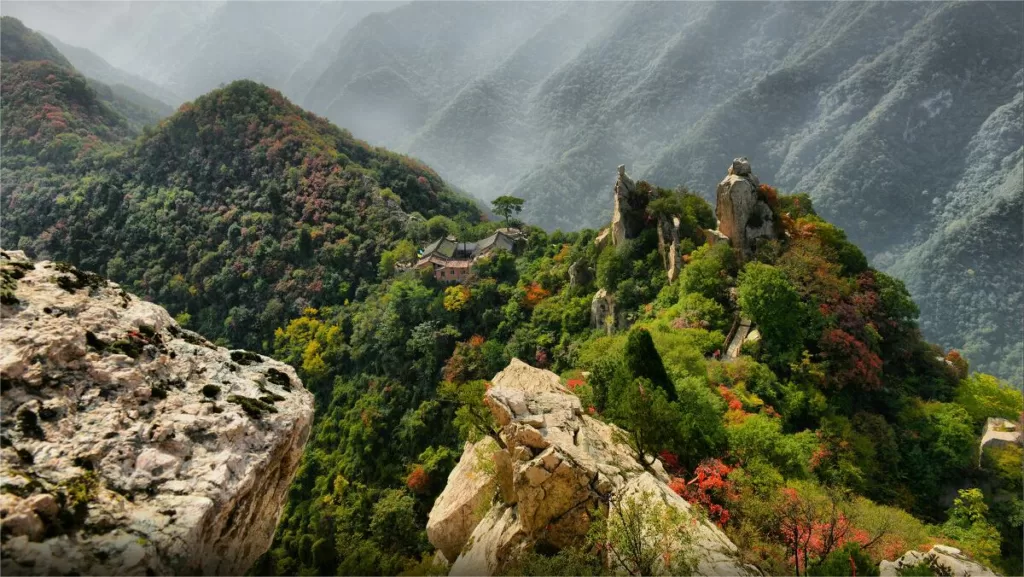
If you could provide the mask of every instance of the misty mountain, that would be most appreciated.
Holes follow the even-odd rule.
[[[70,2],[13,2],[4,2],[3,13],[22,19],[29,27],[40,30],[70,45],[85,47],[116,68],[157,85],[164,91],[175,95],[171,104],[176,105],[236,79],[251,79],[282,88],[287,94],[296,94],[286,88],[294,72],[302,79],[302,65],[312,59],[314,52],[323,48],[321,42],[330,36],[339,37],[366,14],[395,7],[398,3],[292,2]],[[69,56],[88,75],[92,67],[89,61]],[[312,82],[296,81],[298,87]],[[314,80],[321,70],[314,67]]]
[[[789,191],[808,191],[824,215],[846,229],[877,266],[906,278],[921,304],[925,333],[946,345],[966,348],[982,367],[1020,377],[1021,234],[1019,211],[1000,219],[994,209],[1020,207],[1022,196],[1020,105],[1024,75],[1018,44],[1024,28],[1019,6],[997,3],[819,3],[653,3],[580,5],[408,5],[364,20],[348,34],[338,54],[303,103],[341,125],[423,159],[455,184],[486,199],[510,193],[527,199],[523,219],[552,229],[602,225],[609,216],[607,199],[616,164],[626,163],[632,174],[669,186],[684,184],[710,198],[733,155],[748,155],[761,179]],[[956,231],[969,231],[999,243],[962,243]],[[963,263],[976,263],[1003,272],[989,277]],[[968,159],[984,157],[985,172]]]
[[[163,116],[171,114],[174,106],[180,103],[182,99],[165,88],[136,75],[124,71],[112,65],[93,51],[64,43],[54,36],[43,34],[46,38],[70,63],[73,67],[87,77],[119,89],[125,92],[131,91],[137,94],[137,98],[148,98],[150,107],[161,111]]]
[[[527,199],[523,219],[550,229],[601,226],[609,218],[608,198],[616,164],[626,164],[631,174],[666,186],[685,185],[710,199],[732,156],[748,155],[761,179],[790,192],[807,191],[823,216],[843,227],[877,267],[906,279],[921,307],[927,337],[967,351],[985,369],[1021,380],[1022,233],[1014,211],[1024,197],[1020,99],[1024,93],[1024,67],[1019,50],[1024,17],[1013,3],[453,3],[265,2],[84,4],[5,2],[4,10],[75,45],[86,46],[114,66],[189,98],[234,79],[251,78],[277,88],[298,103],[369,140],[412,154],[439,170],[448,182],[485,200],[507,193]]]
[[[67,130],[78,137],[96,137],[102,140],[117,140],[156,122],[171,112],[168,106],[125,85],[110,85],[81,75],[58,49],[42,35],[26,27],[17,19],[5,16],[0,19],[0,50],[2,54],[4,82],[3,90],[6,154],[16,154],[36,148],[57,133]],[[50,148],[53,156],[63,156],[58,145]]]

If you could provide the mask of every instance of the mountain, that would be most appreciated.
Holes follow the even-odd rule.
[[[60,163],[72,158],[91,140],[110,142],[124,140],[133,133],[128,121],[100,99],[85,79],[70,67],[70,63],[42,36],[26,28],[16,19],[4,16],[0,21],[0,64],[3,74],[0,90],[4,120],[2,134],[5,164],[10,168],[20,155],[30,155],[44,162]]]
[[[165,304],[176,314],[192,315],[192,325],[208,334],[259,347],[288,316],[298,314],[306,307],[335,303],[360,293],[362,284],[376,277],[379,255],[404,233],[413,213],[454,216],[458,211],[479,215],[469,202],[453,195],[432,171],[408,158],[371,147],[288,102],[281,94],[249,81],[239,81],[188,104],[130,146],[118,158],[70,185],[73,190],[59,193],[58,203],[67,203],[58,214],[39,208],[53,192],[47,189],[13,188],[16,200],[8,210],[18,224],[4,228],[5,245],[15,245],[22,236],[37,238],[25,247],[37,254],[57,255],[115,278],[142,295]]]
[[[172,106],[179,104],[182,99],[164,88],[140,77],[120,70],[90,50],[65,44],[54,36],[43,34],[75,69],[86,76],[123,92],[136,94],[139,99],[145,98],[150,108],[158,111],[164,116],[169,116],[173,110]]]
[[[110,84],[123,84],[174,105],[235,80],[248,79],[271,85],[296,99],[319,74],[318,62],[329,60],[337,44],[324,45],[328,37],[339,38],[365,15],[397,6],[399,2],[236,2],[220,1],[196,3],[130,1],[94,6],[63,2],[14,0],[5,3],[3,14],[19,17],[32,27],[75,46],[81,46],[130,76],[131,81],[104,79],[88,55],[68,55],[73,63],[86,75]]]
[[[1000,156],[992,178],[1007,183],[1006,195],[1024,197],[1016,158],[1024,151],[1017,101],[1024,85],[1019,49],[1024,23],[1015,6],[1003,3],[850,3],[811,5],[784,3],[656,3],[504,7],[479,4],[404,6],[364,20],[346,36],[336,58],[303,101],[306,106],[377,141],[421,157],[453,183],[487,200],[506,193],[526,198],[523,218],[551,229],[592,226],[606,217],[604,167],[625,163],[637,174],[661,182],[679,182],[707,196],[714,189],[720,166],[738,151],[772,170],[764,176],[785,190],[809,192],[823,214],[845,228],[878,267],[908,279],[914,295],[921,295],[925,333],[944,344],[970,350],[977,365],[1021,381],[1024,325],[1015,308],[1021,300],[1017,273],[1002,275],[975,295],[965,267],[950,268],[935,256],[909,270],[910,254],[956,252],[951,235],[941,233],[962,219],[958,210],[945,210],[968,196],[985,207],[997,203],[967,160],[992,135],[999,135]],[[1004,226],[993,232],[1013,250],[972,249],[1003,271],[1021,271],[1021,229],[1009,223],[970,221],[967,228]],[[474,41],[481,30],[495,36],[492,42]],[[938,284],[951,291],[931,291]]]
[[[170,107],[125,85],[108,85],[91,78],[83,78],[66,57],[42,35],[27,28],[17,19],[6,16],[0,19],[4,41],[0,50],[5,74],[10,76],[4,82],[5,95],[4,110],[10,112],[9,121],[18,124],[28,119],[33,119],[27,126],[16,126],[9,132],[5,127],[4,136],[10,145],[16,133],[33,141],[35,131],[63,131],[70,122],[71,132],[82,136],[95,135],[105,140],[126,136],[156,122],[170,112]],[[23,142],[8,150],[21,149]],[[38,110],[34,114],[26,110]]]
[[[5,213],[0,244],[62,262],[41,270],[27,263],[0,266],[0,303],[29,326],[0,356],[21,381],[4,378],[4,462],[47,473],[44,485],[12,473],[18,495],[4,494],[2,548],[40,552],[54,531],[57,543],[104,542],[100,517],[117,498],[94,490],[96,479],[122,479],[129,468],[138,503],[175,491],[184,497],[233,482],[270,456],[265,434],[286,423],[286,392],[187,403],[187,384],[205,380],[203,397],[217,397],[217,386],[266,388],[281,380],[252,373],[267,362],[248,352],[227,357],[192,329],[222,344],[268,352],[292,367],[313,396],[317,414],[268,551],[246,547],[224,571],[260,574],[439,574],[453,570],[549,575],[734,573],[738,563],[763,574],[873,574],[882,562],[933,544],[930,559],[958,551],[1005,574],[1021,573],[1021,391],[969,367],[962,353],[923,340],[918,308],[902,281],[873,267],[849,234],[819,214],[811,197],[774,188],[783,166],[738,159],[714,165],[715,207],[680,180],[635,180],[621,167],[569,163],[603,149],[616,157],[644,138],[631,132],[631,107],[650,101],[669,111],[678,102],[657,89],[623,99],[622,117],[602,116],[601,138],[543,162],[571,166],[582,182],[613,181],[598,204],[575,206],[614,215],[596,222],[607,230],[546,231],[539,226],[491,221],[430,168],[412,158],[371,146],[262,84],[245,79],[211,90],[152,127],[137,131],[68,65],[50,60],[4,61],[0,189]],[[511,108],[532,100],[502,92],[507,81],[564,111],[564,127],[620,98],[589,84],[591,75],[642,69],[617,80],[635,88],[667,78],[649,53],[658,31],[685,30],[713,39],[738,17],[780,13],[779,28],[809,34],[836,5],[812,5],[804,22],[796,5],[679,5],[689,21],[672,21],[670,5],[468,5],[455,21],[479,27],[468,35],[415,4],[363,19],[380,34],[363,36],[365,62],[344,60],[362,79],[339,93],[365,112],[376,81],[414,80],[390,102],[407,99],[428,112],[454,98],[494,97]],[[1019,164],[1015,97],[989,114],[969,143],[971,165],[941,210],[962,219],[919,254],[948,268],[968,264],[976,275],[999,274],[995,252],[1017,243],[1001,210],[1016,210],[1016,183],[1002,174]],[[117,399],[125,422],[149,417],[148,408],[180,404],[182,414],[125,445],[83,414],[124,378],[135,390]],[[233,525],[268,534],[271,517],[242,506],[235,517],[212,515],[213,533],[189,533],[173,544],[203,551],[231,542]],[[778,92],[777,110],[796,97],[788,80],[735,75],[709,109]],[[80,328],[100,317],[85,300],[41,308],[25,291],[82,296],[105,290],[118,328],[91,336]],[[244,455],[196,449],[188,460],[174,451],[223,440],[190,435],[187,423],[202,418],[233,424]],[[969,307],[990,306],[988,291],[1014,272],[997,279],[938,285]],[[59,394],[37,395],[39,384],[79,398],[83,437],[68,436]],[[93,451],[123,450],[62,483],[45,467],[58,454],[85,470]],[[754,114],[719,119],[723,134],[776,130],[781,123],[763,111],[765,129]],[[906,11],[932,35],[949,6],[908,4],[887,9]],[[469,83],[484,74],[495,82],[468,92],[420,69],[434,61]],[[274,486],[246,503],[279,505],[284,486],[271,473],[243,478]],[[117,541],[129,560],[144,557],[151,544],[135,535]],[[23,33],[20,52],[55,59],[47,46]],[[421,36],[386,37],[395,14]],[[757,41],[747,58],[764,65],[773,56]],[[68,382],[95,363],[118,370]],[[691,52],[662,42],[666,63]],[[736,53],[708,49],[726,71]],[[148,521],[179,531],[160,508]],[[167,386],[138,386],[141,369]],[[121,294],[97,279],[88,269],[113,277]],[[643,161],[647,171],[664,165],[660,152]],[[151,441],[165,454],[131,454]],[[143,308],[137,296],[167,307],[169,313]],[[417,66],[402,70],[390,60],[409,57]],[[708,112],[693,125],[703,130],[717,117]],[[887,37],[885,18],[866,30]],[[987,227],[973,237],[959,232],[975,223]],[[37,572],[82,572],[37,564]],[[537,140],[530,153],[542,154],[550,142]],[[54,345],[41,355],[17,348]],[[194,464],[216,465],[199,479]],[[596,65],[577,78],[577,61]],[[416,124],[401,116],[387,130]],[[688,132],[665,137],[685,144]]]

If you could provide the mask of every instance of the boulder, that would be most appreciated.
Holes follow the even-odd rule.
[[[0,408],[3,442],[0,478],[5,490],[0,503],[4,574],[243,574],[269,546],[312,423],[313,399],[290,367],[257,354],[220,348],[178,325],[162,308],[129,295],[116,284],[66,265],[31,261],[18,251],[0,252],[0,278],[4,291],[0,332]]]
[[[611,227],[611,240],[613,245],[618,246],[625,240],[636,238],[644,229],[646,222],[646,208],[650,199],[647,193],[639,190],[634,182],[625,172],[625,165],[619,165],[617,178],[614,187],[614,206]]]
[[[669,479],[659,461],[646,470],[637,461],[635,453],[625,442],[625,431],[584,414],[579,398],[563,386],[558,376],[515,359],[491,381],[485,400],[501,429],[500,434],[511,458],[497,457],[510,469],[512,498],[505,496],[491,502],[490,510],[476,523],[452,566],[451,575],[490,575],[506,571],[518,552],[541,543],[546,547],[562,548],[579,542],[590,531],[592,513],[614,501],[616,497],[640,489],[656,491],[667,505],[689,515],[690,505],[667,487]],[[735,547],[717,527],[693,515],[695,552],[703,575],[748,575],[750,570],[738,562]],[[454,471],[434,509],[461,492],[463,482]],[[428,535],[435,547],[448,546]],[[464,453],[463,461],[473,459]],[[464,470],[461,461],[456,471]]]
[[[729,238],[733,247],[745,258],[750,257],[760,241],[777,237],[774,224],[774,215],[767,203],[758,197],[757,190],[760,185],[759,180],[750,170],[750,165],[746,158],[736,158],[729,169],[728,174],[719,184],[716,191],[716,216],[718,220],[718,233]]]
[[[879,570],[880,577],[898,577],[903,569],[927,562],[935,575],[953,575],[959,577],[984,577],[998,575],[989,569],[971,560],[958,549],[943,545],[935,545],[927,552],[909,551],[895,561],[884,560],[880,563]]]
[[[495,470],[492,454],[499,450],[497,443],[488,436],[477,442],[465,444],[462,458],[449,475],[446,489],[436,500],[428,518],[426,529],[429,541],[449,560],[456,559],[476,525],[490,507],[496,485]]]

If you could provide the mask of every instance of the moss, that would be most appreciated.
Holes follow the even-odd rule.
[[[57,501],[62,505],[59,517],[63,533],[70,533],[82,527],[88,514],[88,504],[95,499],[99,492],[99,481],[95,472],[89,471],[83,474],[70,479],[61,483]]]
[[[249,365],[262,362],[262,357],[255,353],[243,350],[230,351],[230,356],[233,361],[241,365]]]
[[[80,289],[94,289],[103,287],[106,283],[104,278],[94,273],[81,271],[68,263],[60,262],[55,264],[54,269],[63,274],[55,278],[54,282],[63,289],[72,293]]]
[[[285,399],[281,396],[270,393],[272,394],[261,396],[258,400],[269,405],[271,405],[278,401]]]
[[[275,368],[269,368],[266,373],[266,377],[268,381],[283,388],[287,391],[291,391],[291,381],[287,374]]]
[[[217,397],[222,389],[218,385],[212,384],[204,385],[201,391],[204,396],[212,399]]]
[[[20,302],[16,297],[15,293],[17,286],[17,280],[24,277],[27,270],[29,270],[34,266],[28,263],[6,260],[0,268],[0,303],[7,305],[14,305]]]
[[[146,325],[139,325],[138,332],[145,337],[149,339],[154,339],[157,337],[157,333],[153,327]]]
[[[159,399],[167,399],[167,389],[163,385],[157,384],[151,387],[151,394],[152,398]]]
[[[144,343],[136,339],[127,338],[125,339],[120,339],[110,344],[109,349],[111,352],[123,354],[134,359],[140,356],[144,347]]]
[[[90,331],[86,331],[86,340],[87,346],[91,348],[101,352],[105,350],[108,345],[101,339],[97,337],[94,333]]]
[[[261,419],[264,413],[277,413],[278,411],[271,405],[261,400],[239,395],[230,395],[226,401],[239,405],[250,417],[257,419]]]

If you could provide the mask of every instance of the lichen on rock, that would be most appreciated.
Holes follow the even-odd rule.
[[[115,284],[65,264],[31,261],[18,251],[0,252],[0,273],[4,278],[0,346],[2,450],[0,505],[4,574],[242,574],[269,545],[310,429],[314,400],[290,367],[259,355],[220,348],[180,326],[161,307],[132,297]],[[243,407],[223,400],[231,396],[246,397],[273,408],[256,418]]]

